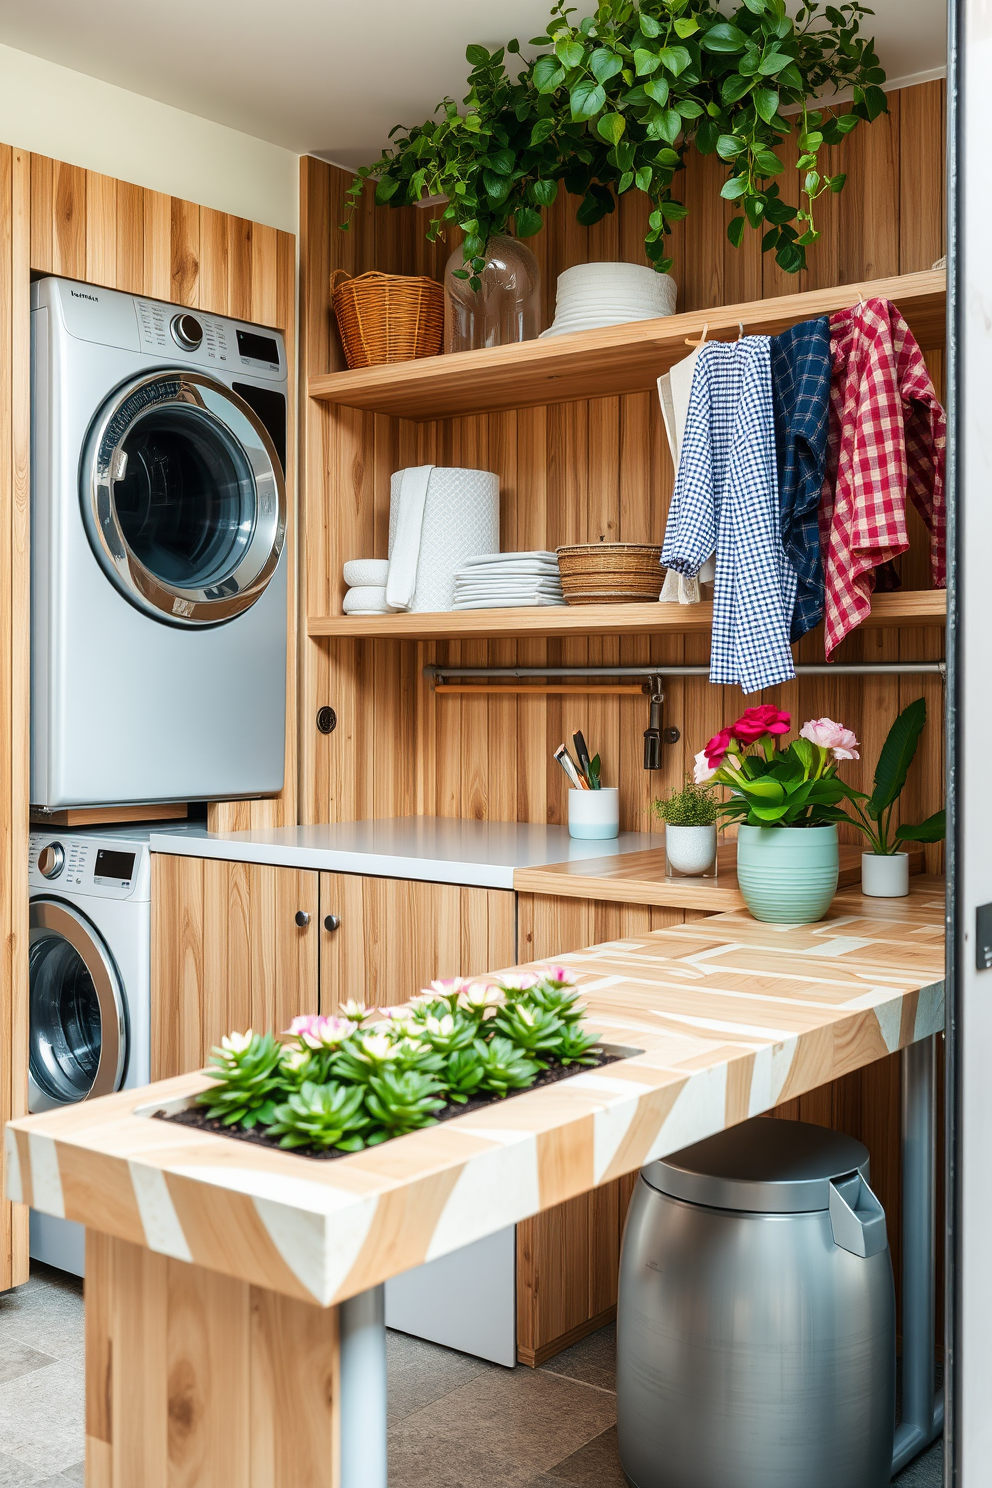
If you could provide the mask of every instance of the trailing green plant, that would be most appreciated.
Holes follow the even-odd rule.
[[[474,1095],[504,1096],[529,1087],[552,1061],[562,1065],[594,1063],[595,1034],[587,1031],[573,978],[563,967],[488,984],[457,980],[436,982],[405,1007],[369,1014],[361,1003],[347,1004],[344,1017],[305,1016],[294,1019],[283,1044],[270,1035],[229,1035],[215,1051],[210,1072],[215,1084],[197,1098],[209,1117],[248,1127],[262,1125],[287,1148],[354,1151],[432,1124],[446,1103],[463,1104]]]
[[[900,824],[892,831],[891,819],[915,755],[926,720],[926,701],[921,697],[906,707],[893,723],[880,752],[874,775],[873,791],[868,795],[852,791],[851,797],[857,816],[851,822],[866,837],[874,854],[887,856],[898,852],[902,844],[908,842],[930,843],[943,840],[946,830],[946,817],[943,808],[918,825]]]
[[[427,237],[434,242],[452,225],[463,231],[464,276],[477,290],[489,236],[513,229],[521,239],[537,232],[560,187],[580,198],[578,221],[589,226],[615,210],[617,198],[633,188],[647,194],[651,207],[645,246],[650,263],[663,272],[672,266],[665,239],[687,210],[672,191],[689,149],[719,156],[728,169],[720,194],[736,208],[727,230],[731,243],[739,247],[747,225],[762,233],[762,245],[789,274],[805,267],[807,247],[818,239],[813,206],[826,192],[840,192],[847,177],[820,169],[822,146],[838,145],[861,120],[872,121],[887,109],[874,42],[860,34],[862,19],[873,12],[853,0],[838,6],[805,0],[792,18],[782,0],[745,0],[724,11],[710,0],[606,0],[581,21],[565,0],[556,0],[545,32],[529,42],[538,52],[526,59],[516,39],[492,52],[477,43],[465,51],[471,69],[462,108],[447,97],[425,123],[391,131],[394,142],[377,161],[360,169],[349,191],[347,226],[368,182],[374,179],[376,204],[399,207],[437,196],[445,206],[428,218]],[[779,148],[791,138],[802,185],[798,203],[786,201],[778,181],[787,170]],[[840,109],[811,107],[811,99],[851,88],[854,102]]]
[[[718,822],[719,804],[708,788],[694,784],[686,774],[681,788],[672,791],[667,798],[654,800],[653,808],[657,817],[672,826],[709,826]]]

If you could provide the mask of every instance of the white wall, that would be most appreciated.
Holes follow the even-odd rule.
[[[0,141],[293,233],[298,231],[298,156],[291,151],[18,50],[0,44]]]

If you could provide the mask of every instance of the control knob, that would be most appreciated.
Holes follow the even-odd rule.
[[[174,316],[171,322],[171,333],[178,346],[185,350],[194,351],[199,348],[203,338],[203,327],[193,314],[181,313]]]
[[[38,869],[46,879],[54,879],[62,872],[65,862],[65,854],[62,844],[58,842],[48,844],[40,850],[38,860]]]

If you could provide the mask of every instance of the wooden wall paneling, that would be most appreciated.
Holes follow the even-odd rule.
[[[0,1123],[26,1112],[28,1032],[28,897],[27,874],[29,760],[29,653],[24,641],[29,625],[29,384],[26,372],[29,356],[28,250],[30,226],[30,163],[25,152],[0,145],[0,748],[2,755],[3,796],[0,800],[0,933],[3,949],[0,1005]],[[0,1290],[26,1281],[28,1276],[28,1215],[23,1206],[15,1206],[0,1198]],[[5,1175],[5,1158],[0,1159],[0,1179]]]
[[[143,277],[139,284],[143,292],[154,298],[169,300],[173,297],[172,267],[173,258],[172,199],[167,194],[141,189],[140,193],[142,206],[142,228],[143,242],[142,257]]]

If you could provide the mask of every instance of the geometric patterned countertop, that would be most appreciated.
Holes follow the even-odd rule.
[[[763,925],[741,910],[556,957],[576,975],[591,1025],[607,1043],[635,1050],[623,1060],[329,1163],[316,1161],[149,1118],[167,1103],[184,1101],[210,1083],[197,1073],[7,1124],[7,1196],[155,1250],[320,1305],[330,1305],[714,1133],[944,1028],[944,881],[918,875],[904,900],[873,900],[842,890],[824,921],[796,928]]]

